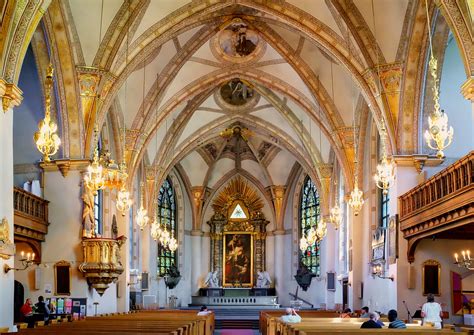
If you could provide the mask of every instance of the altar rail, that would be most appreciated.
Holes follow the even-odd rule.
[[[278,296],[250,296],[222,297],[192,296],[192,304],[195,305],[220,306],[261,306],[279,308],[278,300]]]
[[[35,195],[18,187],[14,187],[13,193],[14,203],[14,237],[16,242],[24,242],[30,245],[37,256],[37,260],[40,261],[41,257],[41,242],[45,241],[45,237],[48,231],[48,207],[49,201]]]
[[[416,187],[399,197],[400,228],[409,243],[408,259],[411,263],[414,259],[414,250],[419,240],[445,230],[460,226],[473,221],[474,217],[474,150],[470,153]]]

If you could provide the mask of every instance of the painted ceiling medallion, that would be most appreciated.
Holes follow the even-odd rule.
[[[219,32],[214,37],[211,41],[211,47],[212,51],[217,58],[226,62],[237,63],[245,63],[258,60],[263,54],[265,50],[265,43],[257,31],[252,29],[248,24],[239,18],[235,18]]]
[[[215,91],[215,101],[222,109],[240,112],[251,109],[256,106],[259,100],[260,96],[255,90],[253,84],[245,80],[239,78],[235,78],[225,83]]]

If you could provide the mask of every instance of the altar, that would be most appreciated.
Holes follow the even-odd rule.
[[[266,227],[269,223],[262,212],[263,202],[258,193],[243,177],[237,176],[230,181],[221,191],[215,199],[212,205],[214,213],[208,222],[210,239],[210,271],[204,281],[204,287],[199,289],[198,295],[192,297],[192,305],[224,306],[222,305],[257,306],[268,308],[279,307],[275,289],[271,287],[271,279],[265,268]]]

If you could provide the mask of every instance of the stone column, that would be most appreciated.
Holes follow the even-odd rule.
[[[130,240],[129,233],[130,229],[129,228],[130,223],[129,216],[128,212],[123,216],[119,214],[116,216],[117,220],[118,231],[118,235],[124,235],[128,237],[122,246],[121,251],[121,256],[122,264],[124,268],[124,272],[119,277],[117,284],[118,295],[117,302],[117,312],[128,312],[130,303],[129,295],[130,289],[128,285],[128,280],[130,277],[130,243],[134,242]]]
[[[202,285],[202,278],[203,274],[207,273],[207,269],[202,269],[201,258],[202,258],[201,251],[202,235],[203,235],[202,231],[198,230],[192,230],[191,233],[192,266],[191,285],[191,294],[196,294],[198,290]]]
[[[2,159],[0,166],[0,186],[2,193],[0,204],[0,220],[6,219],[8,230],[7,243],[14,241],[13,234],[14,211],[13,208],[13,124],[13,107],[19,105],[22,99],[22,92],[16,85],[7,83],[2,79],[0,79],[0,96],[2,99],[2,103],[0,115],[0,156]],[[13,322],[14,271],[10,271],[7,275],[3,273],[3,266],[6,264],[13,268],[14,264],[14,259],[13,255],[7,259],[0,258],[0,312],[0,327],[9,327],[11,331],[14,329]],[[13,245],[11,251],[15,251]]]
[[[282,293],[284,290],[284,284],[283,280],[285,271],[291,271],[291,267],[285,266],[282,261],[285,257],[284,230],[275,230],[274,233],[274,243],[275,247],[274,248],[275,252],[274,257],[275,261],[274,265],[275,273],[275,286],[277,293],[277,295]]]

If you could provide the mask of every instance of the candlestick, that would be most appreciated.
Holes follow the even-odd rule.
[[[459,262],[458,259],[458,255],[459,254],[455,253],[454,256],[457,264]]]

